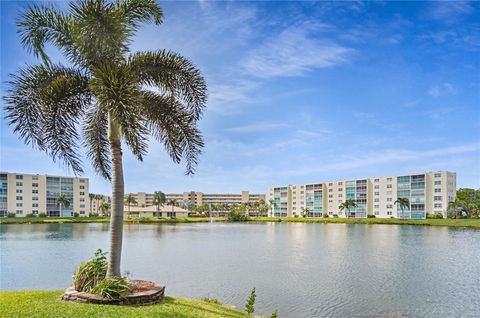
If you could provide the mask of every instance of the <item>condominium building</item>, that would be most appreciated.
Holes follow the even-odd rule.
[[[173,199],[179,201],[188,201],[197,206],[204,204],[213,204],[224,203],[231,204],[235,203],[239,204],[244,203],[253,202],[257,201],[261,199],[265,200],[265,194],[251,194],[247,191],[243,191],[239,194],[207,194],[200,192],[191,191],[189,192],[165,194],[167,200]],[[136,200],[138,206],[143,206],[147,207],[153,205],[153,194],[149,194],[144,192],[140,192],[136,193],[131,193]]]
[[[320,217],[326,213],[330,216],[364,218],[371,214],[381,218],[390,217],[420,219],[425,218],[427,213],[439,213],[446,217],[449,202],[454,200],[456,195],[456,173],[445,171],[441,172],[429,172],[396,176],[379,177],[304,184],[275,186],[268,189],[267,196],[268,201],[273,200],[274,204],[272,216],[279,217],[290,217],[304,215],[308,217]],[[348,199],[355,200],[356,206],[349,209],[340,209],[340,205]],[[409,202],[408,207],[402,207],[394,202],[399,198],[407,198]]]
[[[29,214],[37,215],[44,212],[48,216],[73,216],[75,212],[82,216],[88,216],[89,212],[89,182],[88,178],[84,178],[31,174],[0,172],[0,217],[4,217],[11,213],[15,213],[17,217],[23,217]],[[68,204],[59,204],[56,199],[62,194],[66,196]]]

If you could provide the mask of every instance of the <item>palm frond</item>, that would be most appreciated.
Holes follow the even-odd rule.
[[[129,57],[128,63],[140,79],[142,84],[154,87],[168,95],[172,95],[177,99],[185,103],[187,108],[190,110],[195,120],[200,118],[205,107],[207,96],[207,92],[205,80],[196,66],[187,59],[176,53],[164,50],[154,52],[139,52],[134,54]]]
[[[186,175],[193,174],[204,145],[203,139],[200,132],[197,127],[197,122],[191,112],[172,96],[165,96],[155,93],[146,91],[144,94],[142,109],[146,119],[148,127],[155,138],[164,144],[166,150],[174,162],[180,163],[183,158],[186,162]]]
[[[82,115],[84,110],[91,101],[91,94],[88,88],[88,78],[81,72],[72,68],[67,68],[60,65],[39,65],[22,69],[18,75],[12,75],[13,80],[9,82],[10,88],[5,97],[6,105],[5,109],[7,122],[14,127],[14,132],[19,134],[23,141],[48,153],[55,161],[59,159],[76,173],[82,173],[82,169],[77,149],[78,135],[76,127],[79,119]]]
[[[137,28],[140,23],[148,22],[150,21],[158,25],[162,23],[163,11],[155,0],[116,0],[116,6],[124,16],[132,27]]]
[[[92,161],[95,170],[103,177],[109,181],[111,178],[111,157],[107,131],[108,129],[108,119],[107,112],[101,109],[100,105],[97,104],[86,112],[84,128],[84,144],[87,149],[87,155]]]

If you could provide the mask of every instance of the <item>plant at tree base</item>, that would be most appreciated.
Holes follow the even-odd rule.
[[[76,291],[89,292],[101,281],[106,277],[107,269],[107,264],[106,253],[102,252],[99,248],[95,253],[94,258],[80,264],[80,265],[75,272],[73,278],[74,283],[74,287]]]
[[[123,277],[108,277],[98,283],[91,291],[92,294],[100,295],[106,298],[113,299],[124,298],[128,294],[129,286],[127,278]]]
[[[253,314],[254,310],[254,306],[256,297],[256,294],[255,287],[254,287],[251,292],[249,297],[245,306],[246,313],[249,315]]]
[[[146,23],[162,24],[163,14],[161,7],[153,0],[79,0],[70,3],[67,13],[50,5],[36,4],[25,9],[17,24],[21,42],[26,49],[41,59],[43,63],[25,67],[11,77],[5,99],[5,118],[24,142],[46,152],[55,161],[60,161],[72,169],[75,174],[81,174],[83,170],[79,150],[80,144],[84,145],[96,171],[112,183],[112,204],[110,224],[110,248],[107,276],[120,276],[120,269],[123,233],[124,202],[123,145],[129,148],[137,159],[142,161],[147,152],[148,145],[146,141],[150,135],[161,142],[174,162],[186,161],[186,174],[193,174],[204,143],[197,125],[206,104],[206,84],[198,69],[187,59],[176,53],[164,50],[145,52],[130,53],[129,45],[138,29]],[[69,66],[52,63],[45,50],[46,44],[59,48],[69,62]]]

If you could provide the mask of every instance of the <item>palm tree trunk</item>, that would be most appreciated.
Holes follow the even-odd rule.
[[[122,247],[123,229],[123,216],[124,188],[124,184],[122,160],[121,140],[120,135],[120,128],[112,121],[109,115],[109,140],[111,149],[112,163],[112,200],[110,224],[110,248],[108,268],[107,273],[107,277],[117,276],[121,276],[120,268]]]

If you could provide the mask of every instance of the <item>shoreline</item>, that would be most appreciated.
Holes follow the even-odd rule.
[[[313,223],[358,224],[372,225],[376,224],[407,225],[440,226],[464,228],[480,229],[480,219],[422,219],[418,220],[408,219],[374,218],[349,219],[343,218],[290,218],[260,217],[253,217],[244,223],[282,222],[293,223]],[[30,217],[19,217],[17,218],[0,218],[0,224],[45,224],[68,223],[110,223],[110,217],[67,217],[63,218],[57,217],[46,218]],[[128,218],[124,219],[124,224],[166,224],[189,223],[208,223],[212,219],[205,217],[169,218],[152,218]],[[218,222],[229,222],[223,217],[217,217],[212,220]]]

